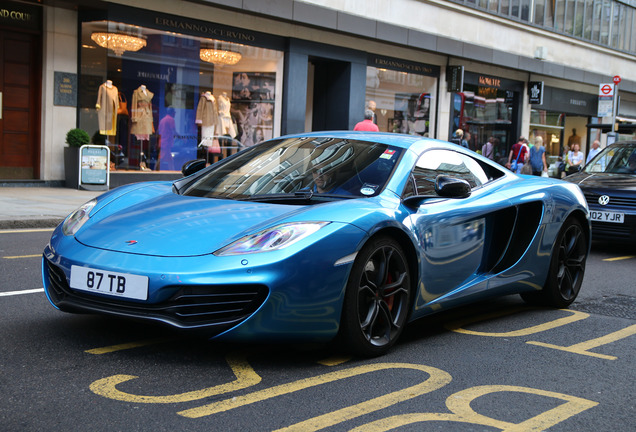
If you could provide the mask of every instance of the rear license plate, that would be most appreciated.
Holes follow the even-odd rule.
[[[590,214],[593,221],[607,222],[616,223],[624,223],[624,214],[615,212],[597,211],[591,211]]]
[[[73,265],[71,271],[70,285],[73,289],[131,299],[146,300],[148,295],[148,277],[144,276],[108,271]]]

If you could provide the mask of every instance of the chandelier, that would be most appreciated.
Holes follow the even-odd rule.
[[[91,39],[101,47],[113,50],[117,56],[121,56],[126,51],[137,51],[146,46],[146,40],[140,37],[118,33],[96,32],[91,34]]]
[[[204,61],[218,65],[235,65],[241,60],[242,56],[240,53],[232,51],[214,48],[201,48],[200,51],[200,59]]]

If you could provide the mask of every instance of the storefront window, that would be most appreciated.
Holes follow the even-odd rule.
[[[399,70],[394,70],[372,66],[367,66],[366,96],[367,106],[375,112],[374,122],[378,125],[380,132],[391,132],[425,136],[433,136],[434,132],[430,127],[435,124],[436,89],[437,77]],[[422,66],[418,69],[426,73],[439,74],[436,70]],[[400,66],[406,63],[396,61],[391,63]],[[373,59],[377,63],[379,59]],[[412,64],[410,69],[414,69]]]
[[[283,52],[249,45],[170,32],[109,21],[82,22],[79,126],[89,132],[95,144],[107,144],[111,150],[112,169],[117,170],[169,171],[179,170],[186,161],[202,157],[212,162],[269,138],[279,135],[283,62]]]
[[[453,93],[451,129],[448,134],[450,138],[457,129],[462,129],[465,139],[468,132],[468,143],[470,150],[481,151],[483,145],[492,137],[495,146],[494,160],[498,160],[506,155],[509,149],[518,137],[513,136],[514,132],[514,123],[516,108],[518,104],[518,93],[508,90],[470,84],[464,84],[464,92]]]
[[[546,149],[546,156],[559,156],[561,153],[561,143],[565,119],[565,114],[563,113],[537,109],[532,109],[530,121],[530,137],[531,143],[535,137],[540,136]]]

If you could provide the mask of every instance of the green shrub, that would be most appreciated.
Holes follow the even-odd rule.
[[[79,128],[75,128],[68,131],[66,138],[66,143],[71,147],[80,147],[90,142],[90,137],[87,132]]]

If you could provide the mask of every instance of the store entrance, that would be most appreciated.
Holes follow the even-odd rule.
[[[344,130],[348,129],[350,81],[351,67],[350,63],[324,59],[311,58],[310,66],[313,71],[313,84],[312,131],[337,130]]]
[[[40,111],[38,102],[40,95],[38,82],[39,78],[39,60],[40,56],[39,43],[39,36],[13,31],[0,31],[0,179],[33,179],[39,177],[39,151]]]

